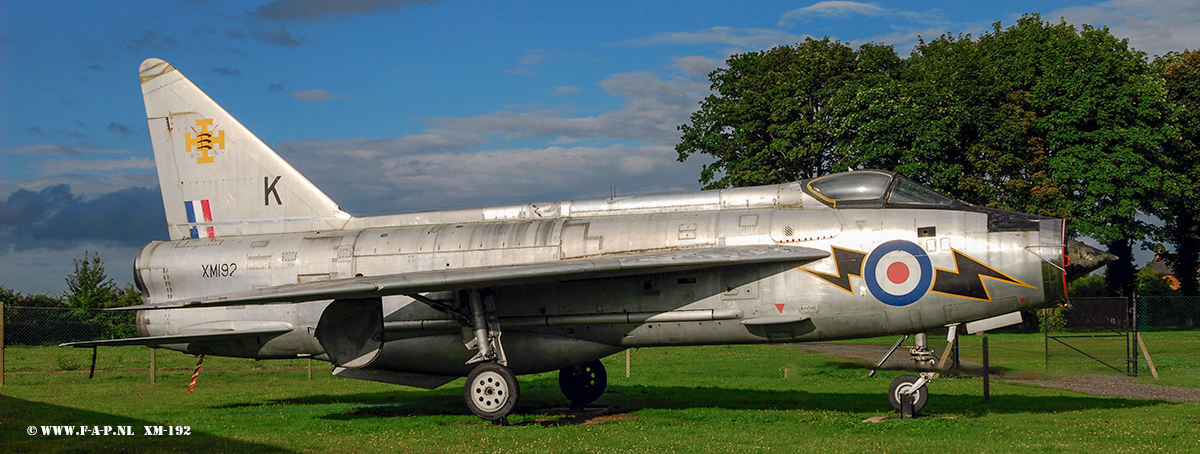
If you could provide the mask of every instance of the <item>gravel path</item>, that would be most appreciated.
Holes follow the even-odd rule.
[[[1044,379],[1012,378],[994,375],[992,379],[1016,383],[1022,383],[1051,388],[1062,389],[1093,395],[1135,399],[1181,402],[1200,402],[1200,389],[1137,383],[1132,382],[1129,377],[1118,375],[1068,375],[1055,380]],[[871,368],[886,351],[888,347],[862,345],[814,344],[806,343],[799,345],[807,352],[833,355],[844,357]],[[912,362],[906,349],[902,347],[883,365],[884,369],[911,369]],[[964,366],[982,369],[981,364],[964,361]]]
[[[1200,389],[1192,388],[1136,383],[1131,382],[1128,377],[1115,375],[1069,375],[1061,377],[1057,380],[1050,380],[1015,378],[997,378],[1000,380],[1019,383],[1026,383],[1045,387],[1069,390],[1092,395],[1149,400],[1158,400],[1178,402],[1200,402]]]

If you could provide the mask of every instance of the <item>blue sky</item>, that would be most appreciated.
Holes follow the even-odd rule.
[[[169,1],[141,2],[0,2],[0,284],[23,292],[56,294],[65,290],[64,278],[84,249],[99,251],[118,284],[130,280],[133,256],[143,243],[167,236],[136,70],[143,58],[159,57],[174,65],[347,210],[357,215],[607,196],[614,185],[619,195],[696,189],[701,160],[676,163],[677,130],[708,92],[707,74],[732,54],[828,36],[853,44],[883,41],[907,56],[918,36],[932,38],[944,33],[980,34],[997,21],[1010,25],[1024,13],[1040,12],[1044,19],[1103,25],[1150,55],[1200,46],[1200,1],[937,2],[768,1],[756,2],[494,2],[354,0],[347,1],[283,0],[264,2]]]

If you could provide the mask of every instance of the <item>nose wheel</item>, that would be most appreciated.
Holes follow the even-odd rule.
[[[571,410],[576,411],[583,410],[585,405],[595,401],[601,397],[606,387],[607,381],[606,369],[598,359],[584,364],[560,370],[559,377],[559,383],[561,391],[571,402]]]
[[[928,393],[925,385],[929,380],[926,378],[908,374],[900,376],[893,380],[889,388],[889,400],[894,409],[903,413],[902,404],[905,399],[910,399],[911,407],[911,414],[914,415],[920,412],[926,404],[928,399]]]
[[[502,425],[507,423],[507,415],[512,412],[519,398],[519,384],[514,374],[506,367],[494,362],[487,362],[479,365],[468,375],[464,391],[464,397],[467,405],[475,415],[485,420]]]

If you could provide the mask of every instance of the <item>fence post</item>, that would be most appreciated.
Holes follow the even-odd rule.
[[[150,361],[150,381],[151,385],[156,384],[156,348],[150,348],[151,352]]]
[[[990,376],[989,353],[989,343],[986,331],[982,333],[983,377],[983,398],[984,402],[988,402],[990,399]]]
[[[631,375],[630,356],[630,349],[627,348],[625,352],[626,353],[625,358],[626,359],[625,364],[625,377],[629,379]]]
[[[1045,320],[1048,319],[1048,314],[1046,317],[1042,317],[1039,321],[1039,329],[1043,331],[1044,335],[1044,349],[1045,355],[1044,359],[1045,363],[1045,372],[1048,373],[1049,369],[1049,347],[1048,340],[1049,336],[1048,334],[1049,330],[1045,325]],[[1051,309],[1042,309],[1043,313]]]
[[[1130,329],[1138,340],[1140,340],[1140,334],[1138,326],[1138,308],[1140,301],[1135,291],[1131,300],[1129,311]],[[1139,371],[1138,354],[1137,349],[1131,348],[1130,356],[1132,357],[1133,376],[1139,376]]]
[[[4,364],[4,346],[5,342],[4,333],[4,301],[0,300],[0,387],[4,386],[4,373],[5,369]]]

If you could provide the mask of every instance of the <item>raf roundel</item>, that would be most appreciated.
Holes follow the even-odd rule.
[[[884,243],[871,252],[864,265],[863,278],[872,295],[881,302],[894,306],[904,306],[914,303],[927,293],[931,285],[933,274],[932,264],[924,250],[914,243],[902,240],[892,240]]]

